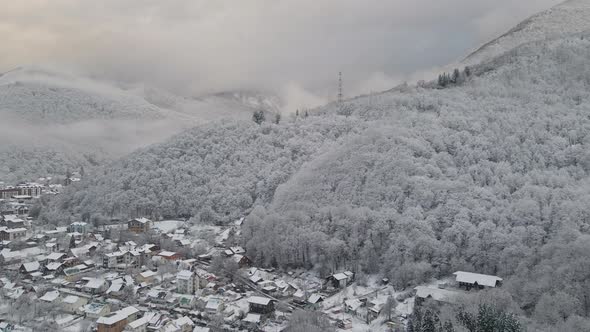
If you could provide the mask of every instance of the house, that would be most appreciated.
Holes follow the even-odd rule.
[[[311,295],[310,296],[307,302],[311,305],[319,305],[320,302],[323,302],[324,298],[324,297],[319,294],[315,293]]]
[[[380,314],[382,310],[385,305],[385,301],[376,298],[372,300],[367,304],[368,309],[367,312],[367,319],[370,321],[377,318]]]
[[[91,271],[92,271],[92,268],[84,264],[80,264],[69,268],[64,268],[63,271],[65,278],[66,281],[72,281],[79,280],[82,276]]]
[[[353,281],[354,281],[354,273],[349,271],[344,271],[346,272],[334,274],[327,278],[328,282],[332,284],[333,287],[338,288],[343,288],[345,287]]]
[[[128,324],[125,329],[125,331],[132,332],[147,332],[147,329],[150,321],[155,315],[155,313],[145,313],[144,316],[138,319],[128,323]]]
[[[120,298],[124,295],[123,291],[125,286],[124,280],[119,278],[112,281],[110,286],[107,290],[106,292],[107,296],[112,297],[116,297]]]
[[[154,282],[155,277],[157,274],[158,273],[150,270],[148,270],[139,274],[137,278],[137,282],[139,283],[143,283],[150,284]]]
[[[148,331],[164,331],[164,327],[165,325],[169,320],[166,316],[161,314],[157,313],[152,318],[148,324],[148,328],[147,326]]]
[[[64,298],[63,297],[62,304],[63,310],[70,313],[76,313],[82,307],[87,304],[88,300],[87,298],[79,296],[73,295],[69,295]]]
[[[54,252],[50,254],[45,258],[46,263],[53,262],[58,262],[63,260],[66,256],[64,253]]]
[[[152,221],[146,218],[136,218],[128,221],[128,230],[132,232],[139,233],[143,233],[149,231],[152,225]]]
[[[185,316],[183,316],[175,320],[169,321],[165,326],[164,331],[169,332],[192,332],[193,330],[194,325],[195,325],[193,321],[189,318]]]
[[[181,259],[181,255],[179,253],[168,251],[161,251],[158,255],[158,256],[163,258],[163,259],[175,261]]]
[[[102,316],[104,316],[110,313],[110,305],[107,303],[101,303],[96,302],[85,305],[82,309],[81,312],[85,314],[88,319],[97,319]]]
[[[105,280],[100,278],[86,278],[87,282],[83,287],[84,292],[86,292],[92,294],[98,294],[102,293],[106,291],[108,286]]]
[[[194,294],[199,288],[199,278],[196,273],[188,270],[183,270],[178,273],[176,280],[177,292],[181,294]]]
[[[4,227],[6,228],[0,229],[0,240],[5,241],[9,241],[24,240],[27,236],[27,229],[25,228],[8,228]]]
[[[239,267],[241,268],[252,265],[251,264],[251,260],[247,257],[239,254],[236,254],[231,257],[237,264],[238,262]]]
[[[191,309],[195,307],[196,300],[194,296],[183,295],[178,297],[178,302],[180,307],[183,308],[187,309]]]
[[[2,226],[6,227],[10,229],[19,228],[25,228],[27,227],[27,223],[23,219],[19,218],[15,215],[8,215],[4,216],[0,223],[0,226]]]
[[[136,308],[132,306],[128,306],[124,308],[123,308],[118,311],[117,312],[123,315],[127,318],[127,322],[131,322],[136,320],[138,318],[139,314],[139,310]]]
[[[59,262],[51,262],[45,266],[45,273],[49,274],[58,275],[62,273],[64,268],[63,264]]]
[[[425,300],[431,299],[437,302],[442,303],[452,304],[456,303],[458,298],[460,294],[457,292],[444,289],[437,288],[424,286],[419,286],[414,288],[416,291],[416,299],[415,301],[416,305],[421,305]]]
[[[130,267],[138,267],[144,264],[146,253],[141,250],[134,250],[128,251],[118,251],[110,253],[105,254],[103,258],[103,268],[114,268],[118,270],[124,270]]]
[[[71,223],[68,228],[68,232],[72,233],[76,233],[85,234],[88,232],[88,223],[84,222],[73,222],[75,223]]]
[[[242,322],[252,330],[258,330],[258,327],[262,320],[262,316],[260,314],[248,313],[245,318],[242,319]]]
[[[294,302],[301,305],[306,303],[306,295],[304,291],[298,289],[292,296]]]
[[[69,254],[74,257],[78,258],[82,258],[84,257],[93,255],[97,248],[98,248],[98,244],[97,242],[93,242],[78,248],[72,248],[69,250]]]
[[[482,289],[486,287],[493,288],[501,286],[503,279],[496,276],[487,275],[468,272],[458,271],[453,273],[456,277],[456,281],[460,287],[465,287],[468,291],[472,288],[478,289]]]
[[[224,305],[223,301],[219,298],[215,297],[210,297],[207,301],[205,307],[205,312],[209,313],[210,314],[216,314],[220,312],[224,309]]]
[[[97,321],[97,332],[122,332],[127,324],[127,317],[123,314],[118,312],[114,312],[105,316],[99,317]]]
[[[345,311],[354,315],[357,315],[358,311],[358,309],[362,307],[364,304],[361,300],[357,299],[349,299],[345,301]]]
[[[59,291],[55,290],[51,291],[49,291],[44,294],[39,300],[50,303],[55,303],[59,302]]]
[[[38,262],[28,262],[21,264],[21,265],[19,269],[20,273],[29,275],[35,272],[36,272],[40,271],[41,267],[40,263]]]
[[[247,301],[249,305],[249,313],[256,313],[264,315],[274,312],[274,301],[270,298],[255,296],[253,296],[249,298],[248,297]]]

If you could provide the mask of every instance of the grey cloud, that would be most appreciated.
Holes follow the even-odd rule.
[[[126,0],[87,1],[83,0],[0,0],[0,38],[4,45],[0,57],[0,71],[27,63],[67,65],[102,78],[128,82],[140,82],[185,93],[198,94],[233,89],[268,89],[282,91],[311,91],[326,98],[334,95],[336,73],[344,71],[347,94],[355,94],[378,89],[408,79],[412,74],[451,62],[530,15],[559,2],[555,0],[486,0],[418,0],[410,1],[388,0]]]

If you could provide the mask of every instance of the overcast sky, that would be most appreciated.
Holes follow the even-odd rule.
[[[346,94],[387,89],[416,72],[422,72],[457,60],[481,44],[504,32],[526,17],[560,2],[554,0],[229,0],[0,0],[0,70],[4,71],[20,65],[35,64],[52,64],[84,71],[109,79],[130,82],[140,82],[185,93],[198,94],[233,89],[288,89],[294,94],[312,93],[325,96],[336,93],[334,89],[338,71],[344,72]]]

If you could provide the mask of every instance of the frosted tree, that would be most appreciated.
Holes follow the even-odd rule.
[[[252,120],[256,123],[260,125],[261,123],[265,121],[265,115],[263,111],[262,110],[258,110],[253,113]]]

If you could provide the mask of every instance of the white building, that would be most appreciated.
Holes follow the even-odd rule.
[[[177,292],[183,294],[194,294],[199,288],[199,279],[196,273],[188,270],[182,270],[177,275]]]
[[[87,304],[88,300],[87,298],[82,297],[74,295],[69,295],[64,298],[63,298],[62,302],[63,310],[70,313],[75,313],[83,306]]]

